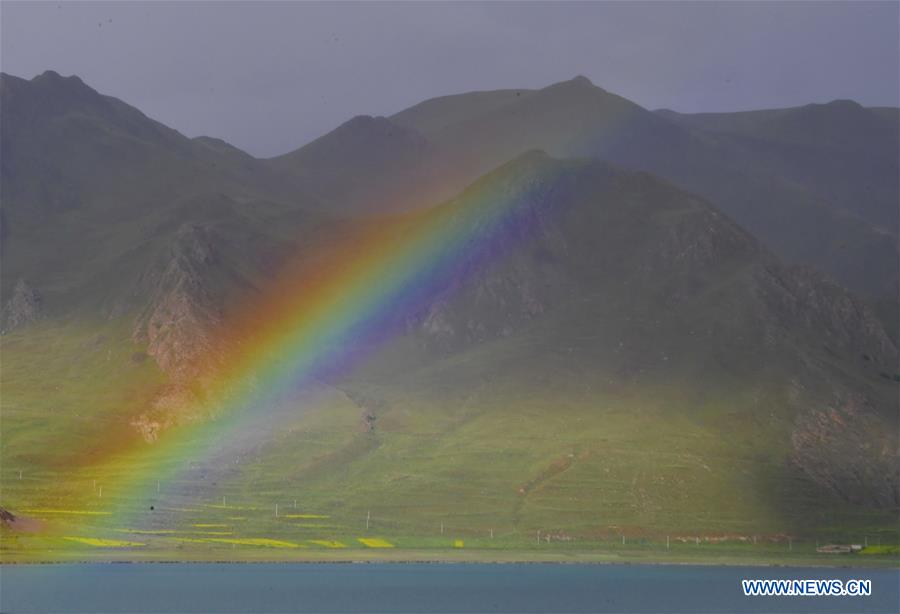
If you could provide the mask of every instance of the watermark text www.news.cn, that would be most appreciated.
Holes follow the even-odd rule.
[[[758,579],[750,580],[744,579],[741,583],[745,596],[870,596],[872,591],[872,580],[858,579],[849,579],[845,581],[838,579]]]

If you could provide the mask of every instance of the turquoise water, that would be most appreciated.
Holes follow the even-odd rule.
[[[615,565],[484,564],[73,564],[65,565],[3,566],[0,570],[0,611],[7,614],[22,614],[30,612],[129,613],[200,613],[353,612],[357,613],[546,612],[569,613],[602,612],[900,612],[900,577],[897,570]],[[739,580],[744,578],[872,579],[873,595],[868,597],[744,597]]]

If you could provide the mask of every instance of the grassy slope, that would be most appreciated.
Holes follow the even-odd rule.
[[[700,396],[678,384],[678,371],[659,377],[652,370],[638,386],[612,386],[593,368],[616,357],[583,356],[586,372],[573,371],[571,356],[541,346],[540,335],[499,340],[385,383],[385,372],[405,367],[412,351],[407,347],[387,348],[377,362],[343,385],[356,398],[378,399],[376,430],[367,433],[360,406],[341,392],[322,395],[316,407],[298,408],[297,419],[223,483],[190,483],[191,495],[150,513],[144,500],[131,503],[137,514],[129,527],[113,517],[33,513],[59,526],[61,535],[132,541],[147,545],[130,549],[94,547],[55,538],[5,534],[3,544],[4,559],[63,558],[171,558],[230,559],[386,557],[407,559],[468,557],[476,560],[539,559],[768,562],[805,554],[804,562],[843,562],[847,559],[813,555],[815,540],[896,541],[896,519],[890,514],[864,510],[827,498],[784,469],[786,416],[755,411],[766,382],[723,383]],[[111,416],[137,392],[159,381],[152,363],[131,361],[133,348],[116,322],[92,328],[57,327],[48,323],[27,336],[14,334],[4,339],[3,404],[2,507],[27,510],[44,490],[68,479],[65,467],[33,471],[46,463],[56,441],[73,441],[71,434]],[[70,484],[53,509],[103,511],[122,503],[114,491],[73,508],[65,494],[92,488],[87,484]],[[333,551],[310,540],[334,540],[352,548],[366,548],[356,539],[367,535],[385,538],[399,550]],[[289,541],[302,547],[285,549],[227,542],[245,538]],[[470,554],[439,553],[460,539]],[[91,383],[106,376],[123,385],[99,388]],[[552,538],[535,551],[537,532]],[[54,343],[51,362],[43,362],[47,343]],[[786,535],[793,535],[796,551],[786,550]],[[668,534],[675,547],[667,553],[662,545]],[[39,371],[41,387],[27,379]],[[140,530],[180,532],[149,534]]]
[[[438,556],[457,539],[491,553],[471,556],[528,559],[587,552],[586,557],[659,558],[665,538],[709,548],[711,559],[782,560],[787,534],[808,552],[820,540],[897,542],[896,516],[839,503],[792,472],[786,462],[793,413],[782,377],[793,365],[775,360],[759,369],[754,341],[742,340],[742,319],[721,317],[740,310],[740,294],[729,294],[729,284],[740,284],[740,270],[679,313],[666,316],[630,292],[593,297],[593,313],[572,305],[579,318],[563,308],[521,334],[475,346],[437,361],[427,360],[411,338],[398,340],[349,379],[311,405],[298,402],[296,418],[262,447],[255,448],[226,479],[178,484],[179,497],[149,512],[152,497],[123,503],[136,514],[127,524],[117,517],[29,512],[58,526],[57,537],[3,536],[4,558],[122,557],[121,550],[74,543],[61,536],[122,540],[147,544],[127,551],[135,557],[263,558],[283,555],[281,549],[226,540],[273,539],[301,545],[289,556],[344,556],[310,540],[334,540],[359,549],[366,534],[385,538],[399,549],[432,549],[409,558]],[[101,497],[79,497],[95,486],[53,462],[54,451],[65,452],[86,440],[99,421],[117,419],[123,409],[143,402],[163,380],[151,360],[141,361],[130,335],[130,318],[98,320],[75,316],[66,320],[52,319],[0,339],[3,447],[0,474],[0,505],[15,511],[32,509],[49,490],[61,493],[50,509],[103,512],[123,504],[122,494],[108,487]],[[841,361],[829,377],[857,379],[883,397],[896,390],[875,374],[849,371]],[[362,415],[367,408],[377,415],[375,432],[368,432]],[[252,215],[259,224],[271,225],[262,217],[279,214],[278,207]],[[538,554],[534,550],[538,531],[552,539]],[[688,561],[705,556],[689,549],[681,551]],[[648,541],[645,550],[628,548],[635,539]],[[101,486],[114,476],[91,475]],[[723,537],[732,545],[712,545]]]
[[[7,482],[22,470],[27,479],[35,478],[31,468],[52,465],[53,454],[60,450],[51,443],[64,441],[71,445],[81,445],[98,427],[98,421],[113,420],[125,405],[146,402],[145,396],[164,380],[154,362],[150,360],[131,343],[130,321],[117,320],[112,322],[77,323],[54,321],[41,322],[26,332],[14,332],[4,336],[0,358],[2,362],[2,421],[3,445],[0,457],[4,482],[4,500],[13,488]]]

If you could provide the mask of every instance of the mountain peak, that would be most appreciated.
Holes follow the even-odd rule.
[[[45,102],[41,104],[47,104],[48,99],[52,100],[51,106],[61,102],[70,103],[77,101],[99,100],[101,96],[91,87],[75,75],[64,77],[54,70],[46,70],[29,81],[24,79],[20,80],[17,89],[31,92],[30,96],[36,96]]]
[[[862,105],[855,101],[851,99],[835,99],[822,106],[838,109],[863,109]]]
[[[363,115],[365,114],[355,116],[341,125],[350,128],[356,128],[379,125],[385,125],[390,122],[385,117],[381,116]]]
[[[582,86],[593,87],[594,85],[591,80],[587,77],[581,74],[577,75],[568,82],[573,85],[577,85]]]
[[[826,116],[849,114],[865,113],[865,108],[856,101],[848,99],[837,99],[824,103],[812,103],[798,108],[797,113],[810,114]]]
[[[34,117],[45,115],[57,115],[65,113],[75,108],[83,109],[93,109],[106,108],[109,104],[103,96],[86,84],[76,75],[65,77],[52,70],[48,70],[30,79],[24,79],[3,73],[0,82],[0,95],[2,95],[4,107],[4,119],[15,117]]]
[[[54,80],[60,80],[64,78],[57,72],[53,70],[48,69],[39,75],[36,75],[31,81]]]
[[[38,85],[44,85],[56,87],[63,87],[85,89],[94,91],[82,81],[80,77],[73,75],[66,77],[62,76],[58,72],[51,70],[47,70],[31,79],[31,83]]]
[[[542,89],[542,91],[560,92],[564,92],[568,95],[573,95],[581,97],[588,96],[605,95],[610,93],[596,85],[587,77],[583,75],[578,75],[570,79],[554,83]]]

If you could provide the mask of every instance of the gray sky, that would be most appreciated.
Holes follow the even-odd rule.
[[[205,134],[222,138],[258,156],[269,156],[292,150],[357,114],[388,115],[429,97],[479,89],[540,87],[583,73],[596,84],[650,108],[666,107],[688,112],[778,107],[850,97],[866,105],[898,105],[900,62],[900,2],[843,3],[805,2],[605,3],[399,3],[123,2],[85,3],[53,2],[0,3],[0,66],[5,72],[29,78],[47,69],[78,75],[97,90],[120,98],[189,136]]]

